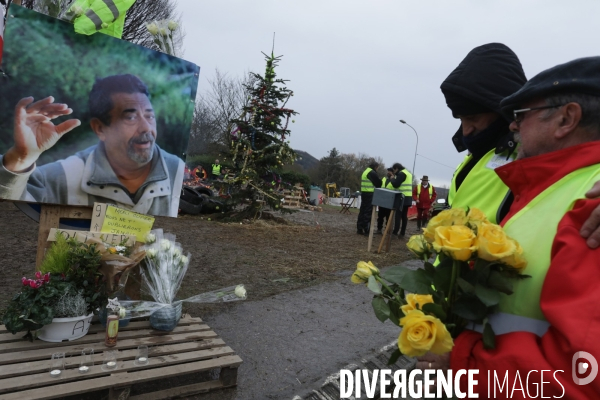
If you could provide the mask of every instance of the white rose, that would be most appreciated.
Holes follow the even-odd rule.
[[[168,29],[171,31],[173,31],[177,29],[178,27],[178,23],[174,21],[169,21],[168,24]]]
[[[148,233],[145,238],[145,243],[149,244],[154,243],[156,239],[156,235],[152,233]]]
[[[157,253],[157,250],[155,248],[151,248],[147,250],[146,253],[147,256],[152,259],[156,257]]]
[[[126,316],[126,309],[122,307],[120,307],[119,310],[119,317],[120,319],[124,319]]]
[[[187,256],[181,256],[180,261],[181,265],[183,265],[187,264],[189,260]]]
[[[161,250],[165,251],[170,249],[171,247],[171,243],[170,241],[166,239],[162,239],[161,242]]]
[[[152,35],[156,35],[158,33],[158,29],[159,29],[157,25],[154,22],[146,25],[147,29]]]
[[[174,247],[172,250],[173,256],[175,258],[177,258],[181,256],[181,251],[178,247]]]
[[[246,298],[246,290],[243,285],[238,285],[235,289],[235,291],[234,292],[237,297],[242,298]]]

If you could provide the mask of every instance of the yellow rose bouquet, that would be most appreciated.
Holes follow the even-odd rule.
[[[497,311],[503,296],[512,294],[513,284],[517,280],[527,278],[523,273],[527,263],[523,256],[523,250],[518,242],[509,237],[499,225],[490,223],[480,210],[473,208],[467,211],[459,208],[444,211],[432,218],[422,235],[413,235],[407,243],[408,249],[424,262],[424,268],[414,270],[401,266],[394,266],[382,272],[370,262],[359,262],[351,280],[355,283],[365,283],[374,294],[372,305],[378,319],[384,322],[388,319],[403,329],[398,339],[398,349],[392,356],[390,363],[394,363],[400,355],[417,356],[430,352],[441,354],[451,351],[454,338],[458,336],[469,323],[483,325],[483,340],[485,348],[494,348],[495,336],[487,317]],[[437,258],[435,266],[429,261],[436,253]]]

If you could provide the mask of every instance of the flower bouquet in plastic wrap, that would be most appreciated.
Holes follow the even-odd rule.
[[[172,331],[181,317],[182,302],[203,303],[228,302],[246,299],[246,292],[243,285],[233,286],[197,295],[181,300],[176,298],[190,263],[190,253],[184,253],[180,244],[176,242],[174,234],[164,234],[160,229],[152,232],[146,237],[145,257],[140,269],[142,292],[155,301],[120,301],[121,306],[125,308],[128,317],[138,317],[150,315],[150,323],[153,328],[166,331]]]

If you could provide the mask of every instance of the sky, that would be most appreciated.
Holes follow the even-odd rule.
[[[449,185],[454,170],[467,153],[457,153],[450,139],[461,123],[452,117],[439,88],[441,83],[473,48],[486,43],[501,42],[510,47],[520,59],[528,79],[547,68],[581,57],[599,55],[597,17],[600,13],[600,2],[596,0],[444,0],[415,1],[391,0],[310,0],[294,1],[272,0],[178,0],[177,7],[186,33],[183,58],[201,66],[198,93],[207,91],[216,69],[233,77],[242,77],[247,70],[264,74],[265,60],[261,52],[270,53],[275,32],[275,55],[284,55],[276,71],[278,78],[289,79],[288,87],[295,92],[287,106],[299,112],[291,129],[291,146],[321,159],[334,147],[343,153],[365,154],[382,158],[386,166],[400,162],[419,177],[427,175],[434,186]],[[417,135],[409,126],[399,123],[400,118],[415,128]]]

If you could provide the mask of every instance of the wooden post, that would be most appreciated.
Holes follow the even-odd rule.
[[[59,228],[60,220],[61,218],[74,219],[87,219],[91,220],[92,214],[92,207],[57,205],[42,205],[41,207],[39,224],[37,248],[36,263],[36,270],[38,270],[43,260],[46,249],[50,246],[50,242],[47,241],[49,233],[52,228]]]
[[[381,253],[382,247],[387,238],[386,251],[387,252],[389,252],[390,248],[391,238],[391,234],[389,234],[389,232],[394,222],[394,216],[395,210],[392,209],[387,219],[386,229],[385,230],[382,237],[377,253]]]
[[[376,208],[374,207],[373,206],[372,211],[371,220],[370,225],[368,243],[368,252],[372,251],[371,250],[372,243],[373,239],[374,231],[376,227]]]

